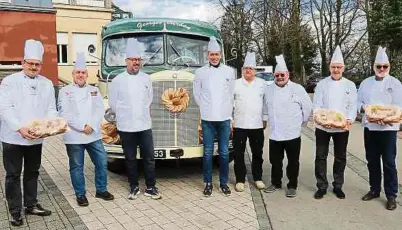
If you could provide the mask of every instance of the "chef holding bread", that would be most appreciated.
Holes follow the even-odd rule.
[[[51,215],[51,211],[45,209],[38,203],[37,196],[39,169],[41,165],[42,145],[43,139],[29,126],[33,121],[48,118],[53,118],[57,117],[54,88],[52,82],[45,77],[39,74],[42,67],[42,58],[44,51],[44,47],[40,41],[32,40],[25,41],[24,56],[22,63],[23,70],[8,76],[2,80],[0,88],[0,114],[2,122],[0,130],[0,138],[3,148],[3,162],[6,173],[5,186],[5,192],[9,210],[11,217],[10,221],[13,226],[19,226],[23,224],[21,214],[24,206],[26,215],[33,215],[46,216]],[[24,164],[23,183],[23,195],[21,192],[21,173]]]
[[[105,200],[113,200],[114,196],[107,191],[107,155],[102,142],[102,138],[101,123],[103,119],[104,109],[103,98],[97,87],[93,86],[87,84],[88,73],[84,53],[77,53],[74,68],[72,73],[73,83],[62,88],[59,93],[58,104],[59,115],[63,117],[71,128],[70,132],[64,134],[64,141],[69,159],[69,168],[71,181],[75,192],[77,204],[80,206],[88,206],[88,201],[86,197],[84,167],[85,150],[86,150],[95,166],[95,182],[96,192],[95,197]]]
[[[346,156],[349,134],[349,130],[356,117],[357,111],[357,92],[355,84],[342,76],[345,69],[344,62],[340,47],[337,46],[330,62],[330,68],[331,76],[324,79],[317,84],[313,100],[313,104],[314,120],[316,124],[316,128],[315,132],[316,140],[315,174],[318,188],[313,198],[320,199],[326,194],[328,186],[327,173],[327,159],[328,155],[330,138],[332,137],[334,144],[334,151],[335,161],[333,167],[333,191],[339,199],[344,199],[345,195],[342,189],[344,182],[344,172],[346,164]]]
[[[382,163],[384,176],[384,188],[387,199],[386,208],[389,210],[393,210],[397,207],[396,202],[396,198],[398,191],[398,183],[396,165],[395,160],[397,152],[397,132],[400,126],[402,102],[402,86],[400,81],[389,74],[390,70],[390,64],[385,49],[380,46],[378,49],[374,65],[375,76],[367,77],[361,84],[358,94],[358,109],[363,115],[362,123],[364,127],[364,138],[366,157],[368,164],[370,191],[362,197],[362,200],[367,201],[380,197],[381,187],[381,159]]]

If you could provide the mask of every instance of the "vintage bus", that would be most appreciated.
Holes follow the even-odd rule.
[[[210,36],[215,36],[223,49],[221,36],[217,28],[205,22],[190,20],[159,18],[137,18],[113,21],[105,26],[102,31],[102,49],[100,79],[98,85],[107,105],[107,97],[108,83],[118,74],[125,70],[125,50],[127,38],[136,37],[141,46],[143,64],[142,71],[151,75],[153,90],[153,101],[151,107],[152,126],[156,159],[170,159],[199,158],[203,156],[202,137],[199,109],[193,98],[193,92],[192,88],[195,70],[208,63],[207,56],[207,47]],[[162,102],[162,95],[169,89],[174,90],[184,88],[188,92],[189,100],[185,111],[177,112],[170,112]],[[125,159],[118,138],[110,139],[106,143],[104,139],[105,147],[108,153],[108,166],[110,170],[118,170],[122,167],[120,159]],[[113,123],[113,115],[106,111],[105,119]],[[230,140],[229,146],[231,153],[233,150]],[[94,50],[89,47],[90,53]],[[225,62],[223,54],[223,62]]]

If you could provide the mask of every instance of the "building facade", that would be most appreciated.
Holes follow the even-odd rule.
[[[72,72],[74,65],[77,52],[85,52],[87,64],[89,74],[88,81],[89,84],[96,84],[98,80],[97,76],[99,69],[99,60],[101,53],[101,33],[102,27],[111,21],[112,13],[113,12],[111,0],[53,0],[53,6],[56,10],[57,53],[57,57],[59,80],[66,83],[70,83],[72,80]],[[88,51],[89,46],[95,47],[95,53],[91,55]]]
[[[43,43],[45,52],[43,58],[43,66],[41,74],[52,80],[53,84],[56,86],[58,82],[57,55],[56,44],[56,12],[52,6],[51,0],[0,0],[0,80],[4,77],[15,72],[22,70],[21,62],[23,58],[24,50],[25,40],[30,39],[40,40]]]

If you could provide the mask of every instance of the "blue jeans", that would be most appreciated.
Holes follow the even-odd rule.
[[[217,133],[218,140],[218,147],[220,171],[219,170],[220,184],[222,185],[226,185],[228,180],[229,166],[229,155],[228,148],[230,133],[230,120],[222,121],[208,121],[202,120],[203,144],[204,149],[203,160],[203,175],[205,183],[212,183],[212,160],[214,149],[214,140]]]
[[[378,195],[381,191],[381,159],[382,161],[383,170],[384,178],[384,187],[385,193],[387,198],[396,197],[398,192],[398,185],[397,172],[395,160],[397,152],[397,131],[370,131],[367,127],[364,130],[364,141],[366,153],[366,158],[368,163],[370,190]]]
[[[66,144],[67,153],[69,157],[70,173],[71,180],[75,191],[76,196],[84,196],[86,193],[85,187],[84,168],[84,152],[86,149],[90,157],[95,166],[95,185],[97,193],[101,193],[107,191],[107,154],[104,148],[103,144],[101,140],[99,140],[86,144]]]
[[[142,131],[138,132],[127,132],[119,131],[120,139],[121,137],[123,151],[125,155],[125,159],[128,176],[128,180],[130,184],[130,188],[133,189],[139,186],[138,180],[137,155],[137,148],[139,145],[140,151],[140,156],[142,157],[145,171],[145,183],[147,188],[155,187],[156,182],[155,175],[155,169],[154,150],[152,129]]]

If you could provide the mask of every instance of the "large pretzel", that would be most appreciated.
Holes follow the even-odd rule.
[[[330,126],[336,128],[342,128],[346,127],[346,119],[344,115],[343,114],[336,111],[331,110],[327,109],[319,109],[314,112],[314,122],[319,125],[324,126]]]
[[[112,123],[106,122],[105,121],[102,125],[102,141],[108,144],[119,144],[120,142],[120,138],[118,134],[116,125]]]
[[[182,88],[172,89],[174,88],[170,88],[164,92],[161,97],[162,101],[162,103],[165,107],[166,109],[172,113],[180,113],[184,112],[187,108],[189,104],[190,97],[188,92],[186,89]]]
[[[365,110],[367,121],[372,122],[383,121],[387,123],[399,123],[401,120],[402,116],[402,112],[400,108],[396,106],[373,105],[372,105],[369,105]]]

